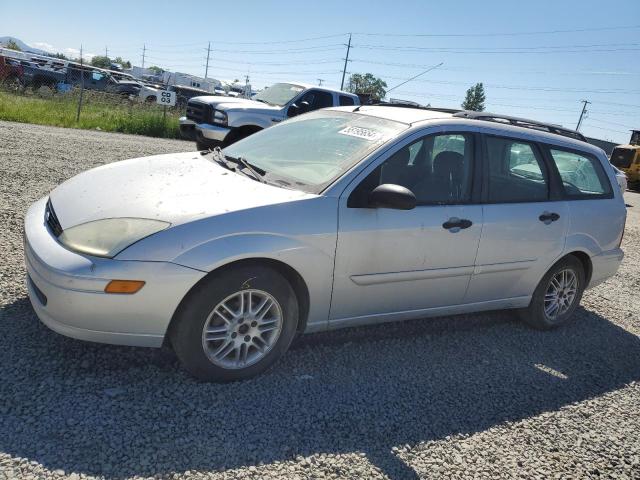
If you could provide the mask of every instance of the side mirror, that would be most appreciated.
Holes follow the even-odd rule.
[[[372,191],[371,191],[368,198],[369,206],[376,208],[385,208],[403,210],[412,210],[416,205],[416,199],[414,194],[408,189],[402,186],[393,184],[381,184]]]
[[[302,101],[300,104],[300,113],[305,113],[311,110],[311,106],[309,102],[307,101]]]
[[[300,107],[296,104],[294,103],[288,108],[287,113],[287,117],[293,117],[299,114],[300,112]]]

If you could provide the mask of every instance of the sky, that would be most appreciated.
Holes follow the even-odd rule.
[[[76,55],[81,46],[86,54],[120,56],[140,66],[145,45],[145,66],[155,65],[204,77],[208,42],[211,42],[209,77],[225,80],[243,79],[247,74],[254,89],[280,81],[300,81],[340,88],[348,39],[352,35],[347,74],[370,72],[386,81],[389,89],[437,64],[441,66],[393,90],[388,96],[436,106],[458,108],[468,88],[477,82],[484,82],[487,111],[530,118],[575,128],[585,99],[591,102],[580,132],[592,137],[627,143],[630,128],[640,128],[640,0],[538,0],[534,2],[491,0],[457,1],[397,0],[393,3],[368,0],[305,2],[284,0],[278,1],[209,2],[203,1],[64,1],[49,2],[0,0],[0,36],[12,36],[41,49]]]

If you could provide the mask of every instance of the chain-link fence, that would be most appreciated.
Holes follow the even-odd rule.
[[[0,119],[4,120],[93,129],[171,138],[179,138],[178,118],[183,114],[188,98],[166,85],[145,83],[124,73],[106,70],[87,65],[60,59],[27,54],[6,49],[0,49]]]

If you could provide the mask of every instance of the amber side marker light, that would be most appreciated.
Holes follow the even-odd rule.
[[[105,293],[129,294],[133,294],[137,292],[145,285],[145,281],[125,280],[111,280],[104,289]]]

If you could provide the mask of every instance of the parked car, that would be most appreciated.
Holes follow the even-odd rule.
[[[256,132],[276,124],[284,120],[306,112],[328,107],[342,105],[360,105],[357,95],[341,91],[298,83],[278,83],[258,93],[253,99],[224,96],[205,96],[192,98],[188,103],[185,117],[180,118],[180,130],[183,138],[195,140],[199,150],[229,145]]]
[[[611,165],[602,150],[572,137],[575,133],[527,120],[519,123],[530,128],[489,121],[476,114],[387,106],[329,108],[302,115],[249,137],[222,150],[161,155],[113,163],[83,173],[67,181],[30,207],[25,219],[25,252],[29,297],[38,316],[51,329],[71,337],[98,342],[155,347],[170,343],[185,368],[200,379],[222,381],[248,378],[262,372],[284,354],[296,334],[382,322],[500,309],[513,309],[533,328],[548,329],[563,325],[572,317],[585,289],[599,284],[616,273],[624,255],[620,248],[626,217],[625,205]]]
[[[633,188],[637,189],[640,188],[640,130],[631,130],[631,136],[628,144],[618,145],[613,150],[610,159],[611,163],[619,170],[626,174],[626,177]]]
[[[21,88],[22,86],[23,69],[18,60],[0,55],[0,85],[6,88],[14,90]]]
[[[615,173],[616,179],[620,188],[623,193],[628,189],[628,181],[626,173],[615,166],[613,164],[612,167]]]

